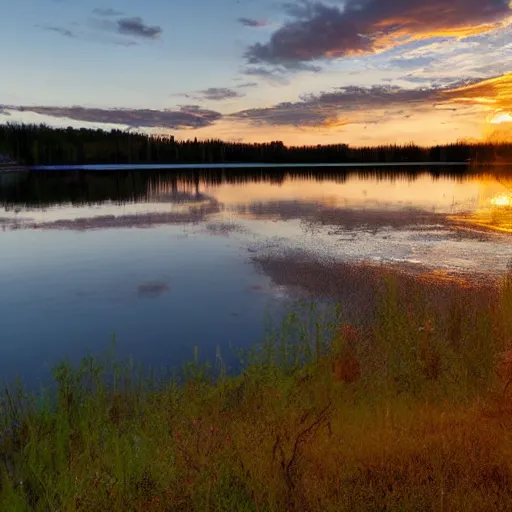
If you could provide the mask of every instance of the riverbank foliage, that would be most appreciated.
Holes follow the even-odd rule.
[[[196,141],[198,140],[176,141],[173,136],[159,135],[150,136],[132,131],[55,128],[44,125],[7,124],[0,124],[0,151],[21,164],[34,165],[181,163],[331,163],[442,162],[463,162],[470,159],[480,163],[493,163],[504,160],[510,162],[512,158],[512,144],[501,144],[485,143],[473,144],[464,142],[428,148],[419,147],[413,144],[402,146],[350,147],[346,144],[288,147],[279,141],[252,144],[229,142],[218,140]]]
[[[197,358],[183,368],[183,384],[172,378],[157,382],[128,366],[86,359],[78,370],[64,363],[55,369],[57,395],[30,395],[15,387],[5,391],[1,402],[0,485],[0,510],[19,511],[271,511],[388,511],[429,510],[456,511],[511,510],[512,501],[512,276],[505,277],[497,288],[456,287],[433,290],[421,284],[404,287],[399,279],[384,275],[378,288],[377,307],[370,321],[349,325],[344,322],[342,306],[329,316],[312,306],[307,316],[293,311],[279,328],[270,330],[262,345],[240,355],[244,370],[237,376],[227,376],[220,353],[211,367]]]

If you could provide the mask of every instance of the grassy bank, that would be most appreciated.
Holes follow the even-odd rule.
[[[279,328],[272,329],[263,344],[241,355],[245,370],[238,376],[226,376],[220,354],[212,365],[202,364],[197,358],[183,369],[184,384],[172,379],[157,381],[129,366],[87,359],[75,370],[64,364],[55,369],[56,395],[27,396],[21,389],[6,390],[1,403],[2,434],[0,448],[0,511],[189,511],[253,511],[512,510],[512,389],[508,353],[512,343],[512,276],[504,278],[497,289],[433,287],[383,276],[376,295],[377,305],[371,320],[351,325],[344,324],[342,308],[328,317],[312,306],[309,316],[292,313]]]

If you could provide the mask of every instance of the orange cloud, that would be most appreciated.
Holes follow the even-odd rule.
[[[451,90],[446,92],[451,102],[482,107],[487,114],[483,122],[483,139],[495,142],[507,142],[512,140],[512,72],[504,75],[476,83]]]
[[[307,135],[311,143],[336,141],[343,126],[350,125],[350,129],[343,130],[343,140],[352,144],[414,141],[420,144],[431,144],[455,141],[459,139],[486,140],[511,140],[510,133],[503,123],[499,125],[489,124],[495,116],[503,122],[512,112],[512,72],[501,76],[445,88],[404,89],[392,86],[356,87],[347,87],[316,95],[304,95],[299,102],[286,102],[264,108],[246,110],[226,116],[224,121],[231,120],[235,123],[244,123],[246,136],[250,133],[268,134],[268,130],[279,132],[267,136],[296,143]]]
[[[491,107],[497,110],[499,109],[512,111],[512,72],[507,74],[450,90],[446,94],[450,97],[451,101],[467,102],[476,105],[482,105]]]
[[[395,115],[402,120],[408,119],[408,115],[416,111],[433,112],[444,109],[455,112],[464,108],[457,106],[472,107],[476,114],[499,112],[502,116],[512,111],[512,72],[505,75],[456,87],[408,89],[392,86],[355,87],[351,86],[315,95],[304,95],[299,102],[285,102],[265,108],[250,109],[234,113],[227,117],[251,123],[255,125],[280,126],[293,126],[303,128],[333,128],[356,122],[382,122]]]
[[[288,12],[295,18],[280,27],[265,44],[258,43],[250,47],[246,54],[249,64],[269,64],[300,68],[306,62],[324,58],[376,53],[395,46],[434,37],[464,38],[488,32],[509,25],[512,21],[512,8],[506,0],[414,0],[347,0],[343,9],[318,2],[314,4],[287,4]]]

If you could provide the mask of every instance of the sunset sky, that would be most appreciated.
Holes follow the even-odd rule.
[[[0,122],[42,122],[53,125],[128,129],[173,134],[178,138],[220,138],[226,140],[260,141],[281,140],[286,144],[348,143],[352,145],[415,142],[421,144],[445,143],[461,139],[512,139],[512,0],[283,0],[110,0],[102,5],[102,0],[15,0],[0,20],[0,72]]]

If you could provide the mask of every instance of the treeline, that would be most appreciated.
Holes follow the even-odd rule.
[[[44,125],[7,124],[0,125],[0,151],[21,164],[31,165],[115,164],[170,163],[329,163],[448,162],[461,162],[469,159],[483,163],[512,159],[512,144],[502,144],[482,143],[478,144],[460,143],[424,148],[412,144],[403,146],[394,145],[370,147],[350,147],[345,144],[305,146],[286,146],[280,141],[253,144],[224,142],[220,140],[196,141],[198,140],[176,141],[173,136],[149,136],[145,134],[118,130],[105,131],[101,130],[65,128],[54,128]]]

